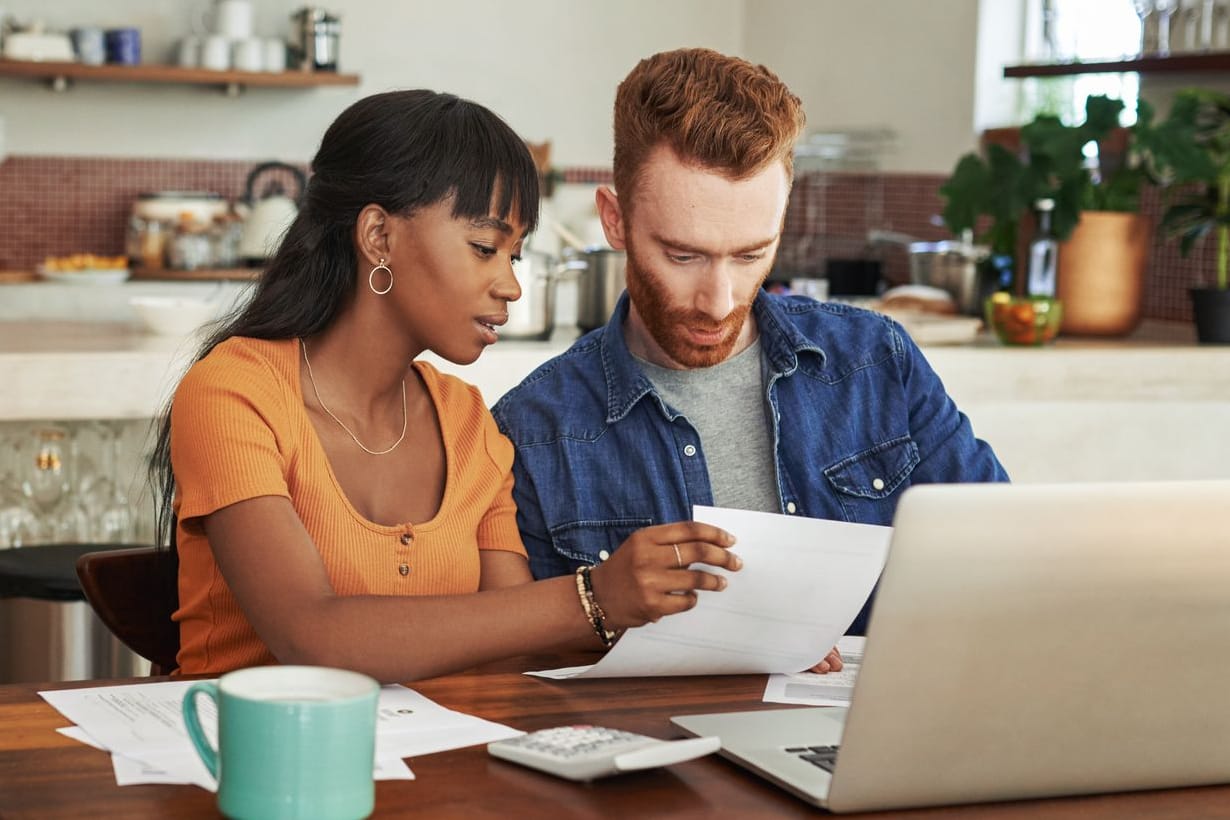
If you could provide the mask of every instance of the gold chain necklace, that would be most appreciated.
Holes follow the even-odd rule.
[[[376,456],[387,454],[396,448],[404,439],[406,433],[408,421],[405,380],[402,380],[403,426],[400,437],[393,444],[386,449],[377,451],[372,450],[365,446],[359,439],[322,401],[316,384],[308,355],[306,341],[300,339],[304,359],[313,391],[319,405],[352,439],[360,448],[369,454]]]

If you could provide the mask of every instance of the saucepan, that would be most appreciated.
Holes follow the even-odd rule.
[[[909,259],[912,283],[940,288],[951,294],[959,312],[968,315],[981,315],[983,303],[986,295],[983,284],[980,279],[978,263],[987,257],[989,249],[964,241],[947,240],[935,242],[914,242],[909,245]]]
[[[958,310],[963,314],[981,316],[984,299],[993,288],[992,274],[985,273],[979,263],[989,256],[989,248],[973,244],[972,232],[965,232],[960,240],[946,240],[934,242],[919,241],[908,235],[890,231],[873,230],[868,233],[868,241],[872,244],[895,244],[905,246],[909,253],[911,283],[939,288],[950,294]]]
[[[499,332],[503,339],[517,340],[548,340],[553,333],[556,307],[556,289],[558,282],[578,272],[581,266],[574,260],[559,260],[549,254],[533,250],[525,250],[521,255],[521,260],[514,265],[514,271],[521,289],[520,299],[508,304],[509,319]]]
[[[577,325],[584,332],[605,326],[625,288],[626,256],[624,252],[605,247],[591,247],[581,251],[570,249],[565,250],[565,264],[575,270],[578,276],[577,293]]]

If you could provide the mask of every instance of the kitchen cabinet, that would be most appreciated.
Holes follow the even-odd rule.
[[[220,87],[230,96],[237,96],[244,87],[263,87],[289,89],[300,89],[327,86],[357,86],[360,80],[359,75],[322,71],[311,72],[292,70],[277,72],[218,71],[169,65],[89,65],[73,62],[43,62],[0,59],[0,77],[22,78],[47,81],[55,91],[66,90],[71,82],[79,80],[94,81],[196,85]]]
[[[1122,60],[1100,61],[1075,61],[1056,63],[1022,64],[1004,67],[1002,75],[1006,78],[1044,77],[1094,73],[1110,73],[1133,72],[1145,74],[1176,73],[1230,73],[1230,52],[1177,53],[1167,56],[1145,56]]]

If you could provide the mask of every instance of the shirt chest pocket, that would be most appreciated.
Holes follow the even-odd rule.
[[[825,469],[824,474],[838,494],[849,499],[862,499],[877,501],[889,498],[904,484],[908,487],[908,477],[920,460],[917,444],[908,435],[887,441],[846,458]]]
[[[569,522],[553,527],[550,532],[553,548],[568,561],[590,564],[596,564],[609,558],[622,543],[637,530],[652,525],[653,521],[651,517],[623,517],[611,519]]]

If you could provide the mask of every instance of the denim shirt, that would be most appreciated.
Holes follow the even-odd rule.
[[[781,512],[819,518],[888,526],[903,491],[913,484],[1008,480],[990,446],[975,437],[968,419],[960,412],[915,344],[895,321],[879,314],[843,305],[761,292],[753,304],[764,360]],[[496,404],[492,411],[499,426],[515,445],[514,475],[518,522],[536,579],[560,575],[605,559],[638,528],[690,519],[692,504],[712,505],[710,482],[699,436],[689,421],[662,400],[627,348],[622,330],[630,306],[625,292],[607,325],[580,338],[565,352],[540,366]],[[858,635],[866,625],[867,606],[850,629]]]

